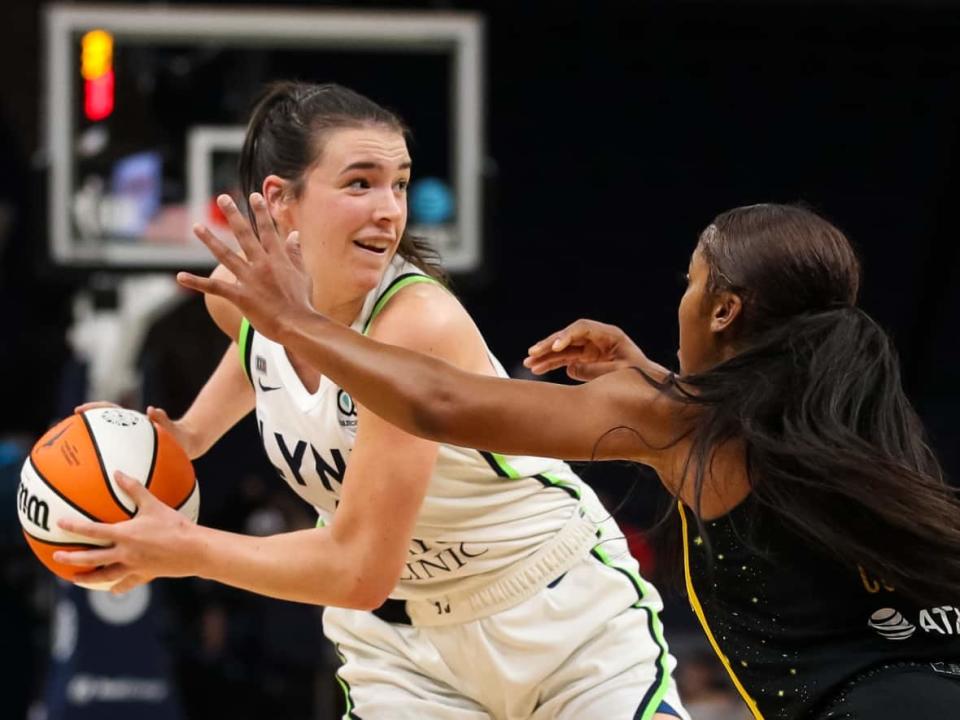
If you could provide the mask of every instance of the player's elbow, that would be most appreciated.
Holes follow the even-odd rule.
[[[403,564],[403,555],[385,552],[383,547],[375,540],[358,533],[341,546],[343,552],[339,552],[340,567],[337,573],[340,580],[340,591],[336,605],[350,609],[369,611],[381,606],[393,591],[399,581]]]
[[[370,611],[380,607],[386,601],[396,585],[396,579],[392,577],[390,573],[384,573],[382,568],[371,568],[357,572],[351,584],[343,606],[354,610]]]
[[[382,606],[389,596],[389,592],[381,592],[374,588],[370,587],[356,594],[349,605],[350,609],[365,611],[371,611]]]

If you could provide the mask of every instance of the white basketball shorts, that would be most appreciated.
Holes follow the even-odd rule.
[[[675,662],[664,640],[659,615],[663,604],[656,590],[637,575],[637,566],[622,540],[600,544],[572,568],[528,599],[495,614],[459,624],[416,627],[403,620],[389,622],[371,612],[328,607],[324,613],[324,632],[335,645],[343,664],[337,677],[346,695],[346,720],[649,720],[657,711],[690,720],[677,695],[672,675]]]

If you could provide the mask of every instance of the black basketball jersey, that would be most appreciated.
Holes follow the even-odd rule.
[[[710,641],[755,718],[779,720],[813,717],[853,679],[875,667],[901,662],[925,662],[948,668],[960,658],[960,598],[944,598],[941,605],[919,608],[883,580],[855,567],[846,567],[819,546],[805,540],[749,497],[729,514],[705,524],[709,543],[701,536],[692,511],[681,504],[686,582],[690,601]]]

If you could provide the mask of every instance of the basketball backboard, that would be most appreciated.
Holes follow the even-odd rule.
[[[358,90],[399,113],[413,129],[414,182],[410,194],[410,229],[434,242],[451,272],[469,272],[481,262],[481,172],[484,153],[483,26],[481,17],[470,13],[353,12],[326,10],[52,5],[46,11],[46,140],[49,162],[48,214],[50,255],[55,263],[73,267],[162,270],[213,265],[210,255],[189,230],[193,222],[218,222],[213,199],[221,191],[237,192],[235,169],[246,116],[265,83],[278,79],[338,82]]]

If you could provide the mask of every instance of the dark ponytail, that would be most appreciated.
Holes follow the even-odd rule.
[[[699,245],[721,286],[742,288],[749,325],[739,338],[742,348],[735,356],[700,374],[670,378],[658,386],[678,399],[702,408],[693,435],[688,469],[698,505],[713,448],[735,438],[743,442],[748,477],[755,502],[801,536],[856,571],[857,565],[913,599],[931,604],[960,593],[960,506],[925,439],[923,427],[902,389],[898,356],[887,333],[870,317],[854,306],[860,269],[843,235],[826,221],[799,207],[753,206],[720,216]],[[808,309],[797,311],[798,298]]]
[[[269,85],[252,111],[240,155],[238,171],[242,191],[245,198],[253,192],[261,192],[264,179],[272,173],[292,182],[292,191],[299,196],[308,169],[320,160],[326,138],[332,132],[340,129],[373,126],[384,126],[408,137],[409,131],[399,117],[359,93],[333,83],[317,84],[281,80]],[[430,276],[446,283],[446,274],[440,263],[438,254],[425,239],[413,236],[405,231],[399,242],[398,253]],[[253,223],[253,214],[248,210]]]

